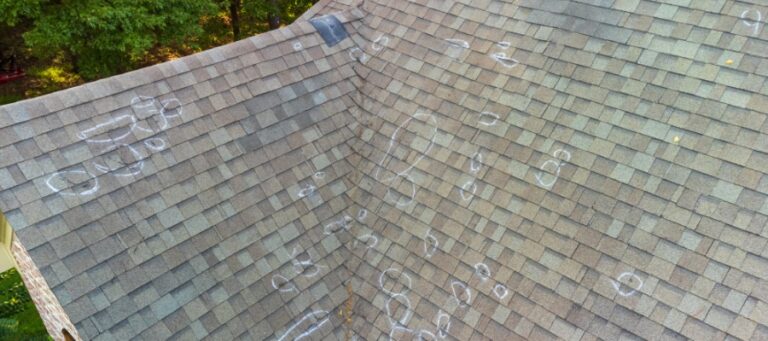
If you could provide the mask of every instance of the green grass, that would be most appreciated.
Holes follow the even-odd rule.
[[[20,95],[14,94],[0,94],[0,105],[11,103],[22,100],[24,97]]]
[[[17,341],[33,339],[48,335],[43,323],[32,301],[29,300],[25,302],[14,304],[14,306],[19,305],[17,311],[9,314],[0,310],[0,318],[7,318],[17,320],[19,323],[14,333],[2,337],[3,340],[12,341]],[[22,281],[20,275],[16,269],[11,269],[0,274],[0,305],[5,305],[14,298],[17,300],[29,295]],[[19,284],[21,283],[22,287],[14,290],[13,288]]]

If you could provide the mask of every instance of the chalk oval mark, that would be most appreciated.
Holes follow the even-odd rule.
[[[383,271],[382,272],[379,277],[379,284],[382,291],[389,295],[401,294],[405,294],[411,290],[412,286],[412,280],[411,276],[406,273],[402,270],[394,268],[390,268]],[[400,291],[396,292],[394,290],[398,284],[403,287]],[[393,282],[390,286],[386,286],[385,283],[386,281]],[[402,279],[406,279],[403,283]]]

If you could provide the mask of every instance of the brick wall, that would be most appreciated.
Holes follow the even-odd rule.
[[[11,247],[11,251],[17,263],[19,272],[28,290],[49,334],[56,340],[65,340],[61,330],[66,329],[75,339],[80,340],[78,333],[57,299],[54,295],[37,267],[32,261],[23,245],[16,239],[14,239]]]

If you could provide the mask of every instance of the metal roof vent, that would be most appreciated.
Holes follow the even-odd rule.
[[[334,15],[327,15],[312,19],[309,21],[316,29],[329,47],[331,47],[335,45],[346,38],[347,38],[348,34],[343,25]]]

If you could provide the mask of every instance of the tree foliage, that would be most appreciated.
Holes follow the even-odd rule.
[[[23,84],[0,86],[0,104],[5,98],[13,98],[23,88],[22,96],[28,97],[75,85],[86,81],[109,76],[223,44],[290,23],[311,7],[316,0],[0,0],[0,45],[0,60],[13,54],[29,76]]]
[[[0,11],[8,10],[10,14],[3,21],[12,25],[23,19],[32,20],[31,29],[23,34],[25,43],[37,58],[52,58],[61,52],[71,59],[75,71],[86,79],[93,79],[129,70],[155,46],[177,46],[193,42],[193,38],[202,34],[201,17],[215,13],[216,8],[210,0],[61,0],[57,1],[43,0],[22,1],[12,0],[0,0]]]

